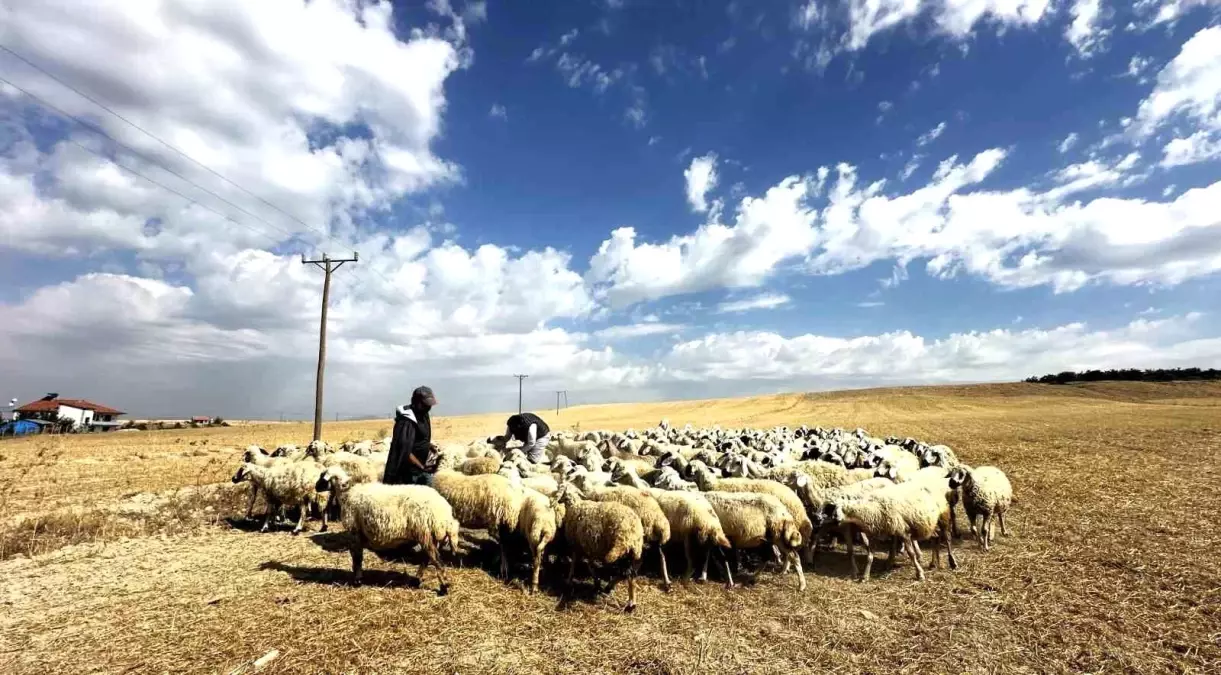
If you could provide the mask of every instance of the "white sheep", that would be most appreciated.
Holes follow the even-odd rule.
[[[433,476],[433,487],[452,505],[455,516],[463,527],[485,530],[496,539],[500,546],[501,578],[508,578],[508,562],[505,549],[505,535],[516,530],[523,497],[522,489],[515,486],[503,476],[492,474],[469,476],[450,470],[438,470]]]
[[[810,559],[809,547],[813,540],[813,526],[804,505],[792,488],[773,480],[742,478],[716,478],[707,468],[697,468],[694,475],[695,481],[702,491],[746,492],[772,495],[780,501],[788,510],[797,526],[802,539],[806,544],[806,559]],[[794,485],[800,487],[809,481],[805,476],[799,475],[794,480]]]
[[[803,540],[795,520],[782,502],[770,494],[710,491],[701,494],[713,508],[727,538],[735,550],[735,558],[739,558],[740,550],[756,548],[768,544],[778,549],[788,563],[795,566],[799,581],[799,590],[805,591],[806,583],[798,552],[802,546]],[[734,585],[728,561],[724,560],[727,582],[730,587]],[[708,561],[706,557],[703,572],[706,577]]]
[[[921,481],[894,485],[865,495],[828,504],[823,511],[823,521],[835,525],[850,525],[860,533],[867,550],[867,561],[861,579],[868,582],[873,559],[873,543],[879,537],[897,537],[915,567],[917,580],[923,580],[925,575],[919,559],[920,553],[918,541],[936,536],[947,549],[950,567],[956,569],[957,563],[951,548],[949,528],[949,507],[943,490]],[[849,535],[847,539],[848,552],[855,574],[857,570],[853,549],[853,539]],[[939,567],[940,549],[935,545],[933,567]]]
[[[531,558],[531,572],[530,593],[537,592],[539,584],[539,575],[545,549],[556,536],[558,526],[556,514],[547,496],[530,489],[525,489],[517,524],[517,530],[525,538]]]
[[[303,530],[310,505],[319,506],[320,499],[315,486],[323,470],[322,466],[312,461],[280,463],[266,467],[251,463],[243,463],[231,480],[234,484],[248,480],[257,486],[264,494],[269,507],[261,531],[266,532],[282,507],[300,507],[300,517],[292,534],[297,535]],[[322,507],[322,532],[327,530],[326,507]]]
[[[618,564],[624,566],[628,584],[629,599],[626,610],[631,612],[636,606],[635,577],[640,565],[644,543],[644,530],[640,519],[632,509],[620,503],[585,500],[579,489],[565,483],[552,502],[562,525],[562,530],[571,550],[570,564],[567,583],[570,588],[578,559],[585,560],[589,565],[594,578],[595,592],[600,592],[600,582],[594,565],[605,566]]]
[[[270,456],[262,447],[255,445],[249,445],[245,450],[243,456],[243,463],[252,463],[264,467],[268,467],[280,463],[292,461],[286,458]],[[255,483],[251,481],[251,488],[245,518],[248,521],[252,516],[255,502],[260,491],[260,487]]]
[[[1013,494],[1011,483],[1001,469],[991,466],[983,466],[972,468],[961,465],[950,473],[950,487],[961,487],[962,501],[972,532],[977,538],[984,550],[988,552],[993,535],[992,518],[994,515],[999,522],[1002,535],[1009,535],[1004,520],[1004,514],[1012,504]],[[976,529],[976,519],[982,517],[980,527]]]
[[[668,589],[671,585],[664,548],[671,538],[670,521],[658,503],[647,490],[625,486],[597,487],[581,491],[586,499],[597,501],[620,503],[632,509],[640,519],[643,528],[645,544],[657,546],[664,588]]]
[[[647,491],[657,502],[669,521],[671,530],[671,540],[682,542],[687,565],[684,577],[690,581],[694,570],[693,546],[705,552],[705,562],[700,581],[707,581],[707,560],[714,548],[728,549],[731,545],[712,506],[702,494],[697,492],[676,491],[654,488]]]
[[[362,575],[364,550],[387,551],[411,544],[419,544],[428,558],[420,567],[416,575],[422,582],[425,569],[430,563],[436,567],[440,583],[438,592],[443,595],[449,590],[444,571],[439,559],[439,548],[446,543],[455,552],[459,535],[459,525],[448,502],[431,487],[410,485],[389,485],[378,483],[354,483],[340,466],[331,466],[321,474],[315,487],[319,491],[330,491],[341,505],[345,529],[350,537],[350,551],[353,569],[353,584],[360,585]]]

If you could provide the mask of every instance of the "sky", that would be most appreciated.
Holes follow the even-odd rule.
[[[326,385],[326,417],[389,416],[417,384],[432,385],[442,414],[511,410],[523,372],[525,408],[547,410],[564,389],[571,404],[711,397],[878,386],[1015,380],[1071,368],[1219,366],[1221,355],[1221,0],[625,0],[376,2],[351,0],[43,0],[0,5],[0,395],[30,401],[52,391],[121,408],[136,417],[307,418],[312,412],[322,272],[301,257],[360,255],[332,278]]]

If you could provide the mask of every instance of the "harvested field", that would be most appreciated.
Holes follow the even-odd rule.
[[[438,598],[432,573],[417,590],[412,566],[366,556],[366,586],[348,587],[350,564],[341,532],[292,537],[285,531],[260,535],[231,525],[226,518],[244,509],[245,488],[227,485],[245,444],[308,441],[309,424],[279,424],[4,441],[0,450],[0,673],[253,672],[253,661],[276,649],[279,655],[258,672],[1120,672],[1216,672],[1221,659],[1221,537],[1214,514],[1221,510],[1221,383],[1097,383],[1077,386],[995,385],[873,390],[726,400],[576,407],[546,418],[558,428],[641,428],[666,417],[673,423],[769,426],[782,423],[853,427],[951,445],[966,463],[999,465],[1010,475],[1018,499],[1009,521],[1013,533],[985,555],[972,540],[957,544],[962,569],[930,571],[928,582],[915,584],[910,563],[876,564],[874,582],[852,582],[843,552],[823,555],[801,595],[792,576],[765,573],[732,591],[717,583],[679,583],[673,593],[662,593],[647,561],[636,614],[621,613],[623,586],[608,598],[591,599],[588,578],[563,602],[558,570],[544,570],[545,593],[525,595],[520,573],[508,586],[495,578],[491,559],[473,550],[453,574],[451,594]],[[503,431],[503,414],[434,420],[438,440],[471,438]],[[380,422],[326,424],[326,440],[379,437],[390,425]]]

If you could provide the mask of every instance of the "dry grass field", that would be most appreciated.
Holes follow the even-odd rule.
[[[1085,386],[1003,385],[896,389],[672,403],[578,407],[548,417],[559,427],[638,429],[666,417],[675,424],[863,426],[876,435],[907,435],[952,446],[966,463],[999,465],[1010,474],[1018,499],[1010,520],[1013,533],[985,555],[972,540],[958,543],[959,571],[932,571],[921,585],[907,562],[875,565],[876,579],[864,585],[851,580],[843,553],[825,554],[800,595],[793,578],[766,571],[731,591],[719,583],[680,583],[672,593],[662,593],[649,566],[635,614],[621,612],[625,589],[594,599],[587,581],[564,601],[553,571],[544,571],[545,592],[532,596],[494,578],[490,558],[477,549],[455,564],[452,593],[438,598],[431,574],[415,589],[414,566],[366,555],[366,586],[351,588],[343,534],[259,534],[227,520],[244,508],[245,488],[228,485],[244,444],[308,441],[309,425],[291,424],[0,441],[0,673],[253,672],[253,661],[274,649],[280,655],[259,672],[1066,672],[1221,672],[1221,489],[1221,384],[1099,383]],[[503,415],[436,419],[437,439],[467,439],[501,431]],[[389,428],[388,422],[326,424],[326,440],[379,436]]]

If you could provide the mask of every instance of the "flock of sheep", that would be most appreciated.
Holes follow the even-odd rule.
[[[381,484],[389,441],[346,442],[336,449],[316,440],[304,449],[284,445],[271,452],[250,445],[233,480],[253,484],[246,515],[250,519],[257,495],[262,492],[269,507],[262,526],[265,532],[284,507],[301,507],[294,534],[301,532],[310,513],[318,514],[326,531],[328,511],[337,508],[349,536],[354,582],[360,583],[364,549],[383,552],[418,544],[427,556],[418,576],[435,565],[443,594],[449,588],[438,552],[445,545],[456,555],[460,527],[486,531],[499,542],[501,577],[509,577],[509,541],[525,542],[531,569],[530,591],[537,591],[540,571],[549,554],[569,559],[569,584],[579,560],[586,562],[600,591],[599,568],[612,568],[628,581],[628,610],[636,607],[635,580],[644,552],[656,549],[663,586],[671,587],[665,545],[680,544],[685,556],[685,577],[690,579],[702,556],[700,579],[705,581],[714,555],[729,587],[734,584],[728,551],[739,568],[741,550],[758,549],[798,577],[799,590],[806,587],[803,565],[812,566],[819,546],[834,536],[842,540],[857,575],[854,544],[863,543],[868,557],[860,579],[868,581],[877,543],[888,541],[892,560],[902,548],[923,580],[920,542],[932,542],[934,568],[944,546],[950,568],[958,566],[951,547],[959,502],[983,550],[989,550],[995,522],[1006,535],[1004,516],[1013,499],[1010,482],[1000,468],[962,465],[950,448],[906,438],[874,438],[861,429],[787,428],[674,428],[666,420],[645,431],[555,433],[547,449],[547,463],[532,464],[515,442],[499,436],[466,444],[441,444],[432,487]]]

